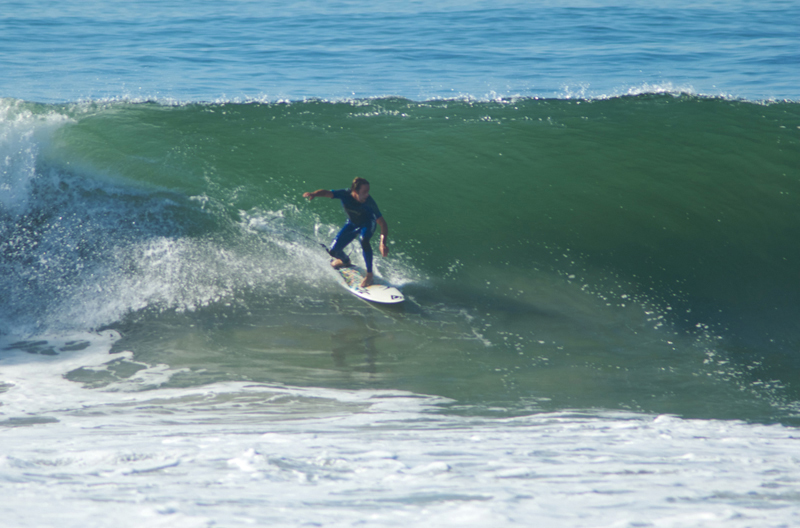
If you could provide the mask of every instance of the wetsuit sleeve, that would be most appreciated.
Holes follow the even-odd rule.
[[[367,201],[366,206],[367,204],[372,211],[374,220],[376,220],[382,217],[382,214],[379,209],[376,202],[372,199],[371,195]]]

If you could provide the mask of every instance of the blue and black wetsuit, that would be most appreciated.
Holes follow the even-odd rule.
[[[349,219],[336,236],[329,252],[331,256],[342,260],[346,265],[350,265],[350,258],[343,252],[344,248],[358,236],[360,240],[367,273],[373,271],[373,255],[370,240],[376,228],[376,222],[382,215],[376,203],[370,195],[364,203],[358,202],[352,195],[349,189],[332,190],[334,198],[341,200],[342,205]]]

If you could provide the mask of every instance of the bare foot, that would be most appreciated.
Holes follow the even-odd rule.
[[[335,269],[339,269],[343,267],[346,267],[347,265],[343,260],[339,259],[335,259],[331,261],[331,266]]]
[[[373,284],[373,273],[369,272],[367,272],[365,277],[362,281],[360,286],[361,288],[365,288]]]

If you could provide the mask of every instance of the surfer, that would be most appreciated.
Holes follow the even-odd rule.
[[[386,244],[388,233],[388,226],[373,198],[369,195],[370,185],[366,179],[357,176],[353,181],[350,189],[330,190],[321,189],[313,192],[307,192],[302,195],[310,201],[317,197],[335,198],[341,200],[342,205],[348,217],[347,221],[335,237],[329,252],[333,258],[331,265],[336,269],[352,265],[350,259],[344,252],[344,248],[353,241],[356,237],[360,238],[366,270],[366,275],[361,284],[362,289],[373,283],[373,254],[370,240],[377,226],[381,227],[380,248],[381,256],[388,257],[388,248]]]

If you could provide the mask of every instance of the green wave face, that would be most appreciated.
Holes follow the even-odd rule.
[[[600,406],[695,415],[789,420],[796,398],[800,336],[800,248],[800,106],[796,103],[759,104],[721,99],[657,94],[598,100],[411,101],[396,99],[249,104],[129,104],[35,105],[4,100],[4,151],[3,268],[11,278],[4,286],[6,332],[64,327],[130,326],[127,346],[141,354],[164,354],[144,328],[162,324],[159,336],[185,352],[178,361],[236,379],[246,376],[295,383],[322,383],[309,373],[311,350],[359,349],[359,372],[375,371],[357,382],[440,394],[481,406],[514,409]],[[376,262],[380,273],[402,286],[413,307],[400,314],[377,312],[364,322],[363,307],[346,298],[326,273],[326,257],[317,243],[327,244],[345,217],[336,201],[302,199],[302,192],[347,187],[354,177],[366,177],[390,228],[391,256]],[[246,369],[267,350],[277,350],[279,368]],[[342,386],[346,362],[333,366],[323,382]],[[230,347],[238,361],[223,369],[221,349]]]

